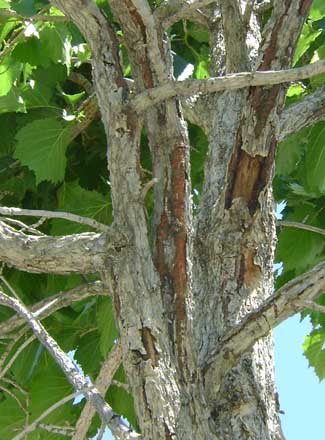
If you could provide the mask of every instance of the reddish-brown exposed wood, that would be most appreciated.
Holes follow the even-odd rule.
[[[141,331],[142,333],[142,341],[145,348],[147,354],[146,359],[150,359],[153,367],[157,367],[158,366],[159,358],[159,354],[155,346],[156,342],[155,338],[148,327],[143,327]]]

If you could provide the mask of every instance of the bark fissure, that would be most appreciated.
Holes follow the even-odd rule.
[[[226,91],[223,85],[204,101],[208,110],[199,119],[207,119],[205,126],[209,142],[202,193],[197,215],[194,220],[191,205],[190,150],[187,127],[176,89],[184,92],[184,84],[173,84],[173,63],[169,37],[164,32],[164,26],[183,14],[191,16],[197,5],[207,7],[212,1],[198,0],[185,5],[177,0],[162,4],[153,15],[147,0],[110,0],[109,6],[122,31],[134,81],[136,96],[131,99],[128,83],[123,75],[116,32],[97,5],[89,0],[52,0],[53,4],[59,8],[78,26],[91,48],[94,85],[107,139],[107,154],[114,219],[113,228],[95,223],[104,232],[62,237],[29,236],[0,221],[0,258],[8,264],[32,272],[98,272],[104,282],[93,287],[109,286],[117,325],[120,333],[120,346],[115,367],[122,361],[134,399],[142,439],[205,440],[281,440],[282,434],[277,412],[277,400],[274,382],[272,328],[284,319],[303,307],[301,302],[314,300],[324,288],[324,263],[273,294],[273,265],[276,240],[275,221],[271,184],[277,141],[294,130],[288,119],[293,115],[299,127],[324,116],[324,100],[317,91],[317,106],[308,104],[308,116],[300,118],[301,103],[283,111],[286,85],[266,85],[252,72],[242,74],[242,90],[238,86],[239,75],[218,79],[233,82]],[[209,23],[213,71],[279,70],[290,68],[298,37],[312,0],[275,0],[271,16],[262,34],[251,1],[219,1],[219,6],[210,6],[206,18]],[[143,125],[146,129],[152,162],[153,184],[146,183],[141,172],[140,141]],[[143,189],[153,186],[154,198],[152,220],[149,224]],[[201,84],[190,89],[204,93],[213,90]],[[12,331],[21,321],[12,317],[7,323]],[[106,409],[99,394],[98,411]],[[111,422],[115,415],[111,413],[102,419]],[[35,307],[35,315],[48,316]],[[80,297],[90,296],[87,287]],[[234,32],[233,19],[239,23]]]

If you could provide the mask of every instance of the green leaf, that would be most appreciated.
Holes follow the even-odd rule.
[[[319,262],[319,257],[323,251],[324,247],[324,241],[320,239],[319,235],[315,233],[289,228],[283,228],[280,233],[276,260],[283,263],[285,271],[295,270],[296,276]]]
[[[111,222],[112,214],[111,202],[108,196],[105,196],[95,191],[88,191],[79,186],[77,182],[73,182],[69,183],[64,183],[58,192],[59,210],[66,211],[83,216],[93,218],[100,222],[108,224]],[[85,231],[89,230],[89,227],[68,222],[64,220],[53,220],[51,231],[57,235],[63,235],[71,233]]]
[[[3,394],[4,400],[0,402],[0,436],[1,440],[12,440],[16,432],[21,432],[25,423],[26,415],[15,399],[2,391],[0,396]],[[21,398],[23,396],[18,396]]]
[[[70,65],[70,57],[69,52],[71,48],[70,43],[71,37],[68,29],[66,25],[62,23],[52,24],[47,25],[40,33],[40,37],[42,45],[43,50],[51,60],[55,63],[61,62],[65,64]]]
[[[91,331],[80,338],[78,347],[76,351],[74,356],[77,361],[80,365],[85,374],[89,375],[93,378],[95,378],[99,370],[103,358],[100,351],[99,346],[99,333],[96,331]]]
[[[309,366],[313,367],[319,379],[322,380],[325,378],[325,350],[323,349],[325,341],[325,328],[320,328],[312,331],[306,338],[303,345],[304,353],[309,362]]]
[[[209,77],[208,66],[208,62],[204,60],[203,60],[199,62],[195,69],[195,71],[194,75],[196,79],[204,79]]]
[[[98,328],[100,335],[100,350],[103,357],[105,358],[107,354],[113,346],[114,342],[118,336],[118,331],[116,327],[113,313],[112,304],[111,298],[99,298],[97,305],[97,318]]]
[[[309,15],[312,19],[317,19],[315,20],[322,18],[325,14],[325,5],[324,0],[313,0],[312,5],[310,10]]]
[[[13,85],[14,81],[16,80],[18,76],[20,71],[21,65],[11,58],[12,57],[7,56],[0,64],[0,96],[7,95]]]
[[[0,112],[1,114],[13,112],[25,112],[26,110],[25,104],[22,96],[20,90],[16,87],[14,85],[6,95],[2,96],[0,96]]]
[[[54,182],[62,181],[64,177],[66,162],[65,152],[71,138],[70,131],[70,126],[65,124],[56,118],[48,118],[46,119],[33,121],[19,130],[16,136],[17,144],[15,150],[15,157],[19,159],[22,164],[26,165],[35,172],[37,183],[46,180]]]
[[[12,56],[14,59],[23,63],[28,63],[33,66],[44,65],[49,65],[49,59],[45,52],[42,49],[42,45],[39,39],[34,36],[30,36],[27,40],[17,44],[12,53]]]
[[[17,3],[11,5],[12,9],[16,11],[19,14],[26,17],[29,17],[36,14],[37,12],[34,6],[33,1],[34,0],[21,0]]]
[[[108,402],[112,407],[115,412],[124,416],[131,424],[137,430],[137,424],[136,417],[134,409],[134,404],[133,397],[122,388],[113,385],[109,388],[106,398]],[[121,365],[114,377],[114,379],[122,383],[127,383],[125,373]]]
[[[323,122],[314,126],[311,131],[309,139],[309,144],[307,149],[306,160],[306,168],[307,182],[310,189],[321,194],[325,194],[325,123]]]
[[[276,175],[289,175],[296,168],[297,164],[301,157],[308,144],[308,138],[310,131],[309,127],[300,131],[290,136],[285,140],[279,144],[276,157]]]
[[[0,0],[0,9],[10,9],[11,6],[10,5],[6,0]]]
[[[306,23],[305,23],[296,48],[295,54],[294,55],[293,64],[294,66],[301,57],[308,49],[313,41],[321,34],[321,30],[314,30],[310,24]]]

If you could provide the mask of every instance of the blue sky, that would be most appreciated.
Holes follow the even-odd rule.
[[[280,398],[280,405],[285,414],[281,416],[283,430],[286,440],[321,440],[325,438],[324,417],[325,381],[319,382],[312,368],[308,368],[308,360],[303,356],[301,346],[305,337],[311,328],[308,317],[300,323],[300,315],[297,315],[287,320],[275,329],[276,375],[276,381]]]

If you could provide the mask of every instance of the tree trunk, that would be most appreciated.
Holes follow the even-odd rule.
[[[250,312],[262,304],[272,294],[274,249],[276,242],[271,182],[279,114],[284,106],[285,86],[251,88],[246,91],[223,92],[209,98],[210,115],[202,115],[209,120],[209,149],[206,163],[204,187],[199,212],[192,225],[189,178],[189,143],[180,103],[177,98],[156,106],[143,116],[148,133],[153,162],[153,175],[157,180],[154,191],[155,204],[153,226],[147,223],[141,185],[139,148],[142,117],[127,109],[128,89],[119,67],[117,44],[113,32],[100,16],[93,13],[94,21],[101,21],[101,35],[95,35],[83,27],[82,7],[68,2],[55,1],[57,5],[70,15],[85,34],[92,49],[95,86],[108,141],[108,165],[110,171],[115,223],[127,236],[128,245],[114,254],[113,268],[104,276],[112,281],[116,319],[121,334],[123,361],[133,393],[138,420],[143,438],[152,439],[277,439],[282,438],[275,402],[273,343],[270,333],[256,342],[252,348],[237,359],[229,352],[230,363],[216,364],[212,358],[223,337]],[[293,49],[308,10],[307,0],[275,2],[272,16],[259,45],[260,53],[248,53],[241,9],[236,1],[220,1],[221,9],[211,8],[211,14],[221,14],[225,48],[225,69],[228,73],[255,68],[262,70],[290,67]],[[110,5],[124,32],[124,41],[128,50],[137,92],[163,84],[173,76],[167,37],[152,16],[149,6],[144,1],[112,0]],[[252,15],[252,37],[257,45],[259,32],[256,18]],[[108,58],[102,47],[106,45],[111,48]],[[283,39],[285,33],[291,34],[291,43]],[[153,237],[149,243],[149,226]],[[216,34],[210,41],[219,41]],[[212,47],[212,54],[219,49]]]
[[[283,438],[279,421],[275,385],[272,329],[279,313],[274,307],[271,323],[265,315],[255,312],[267,305],[273,293],[273,265],[276,240],[274,204],[271,188],[275,154],[286,90],[285,85],[247,87],[239,90],[226,90],[206,96],[199,95],[188,101],[175,97],[162,101],[141,112],[134,105],[133,96],[164,85],[173,80],[172,54],[164,22],[185,7],[185,16],[195,20],[195,10],[176,0],[161,5],[154,16],[146,0],[111,0],[109,4],[115,19],[123,31],[123,43],[127,49],[134,80],[132,86],[123,76],[117,37],[114,28],[95,4],[84,0],[52,0],[78,26],[91,47],[94,85],[107,138],[107,152],[114,216],[114,227],[119,235],[119,243],[107,242],[107,250],[102,250],[103,240],[99,241],[101,256],[96,262],[103,281],[111,287],[116,322],[120,333],[123,363],[133,395],[141,438],[151,440],[161,439],[278,440]],[[213,75],[250,71],[281,70],[291,66],[296,43],[311,4],[311,0],[274,0],[271,16],[263,29],[260,18],[253,10],[249,15],[250,1],[223,0],[201,2],[209,22],[211,53],[211,71]],[[205,130],[208,140],[204,182],[199,205],[193,214],[191,194],[190,145],[184,114]],[[153,166],[153,181],[143,185],[140,157],[140,136],[144,126],[147,134]],[[154,203],[152,219],[148,219],[145,204],[146,191],[153,185]],[[242,342],[229,348],[238,331],[242,331]],[[246,321],[255,326],[252,332],[239,326]]]

